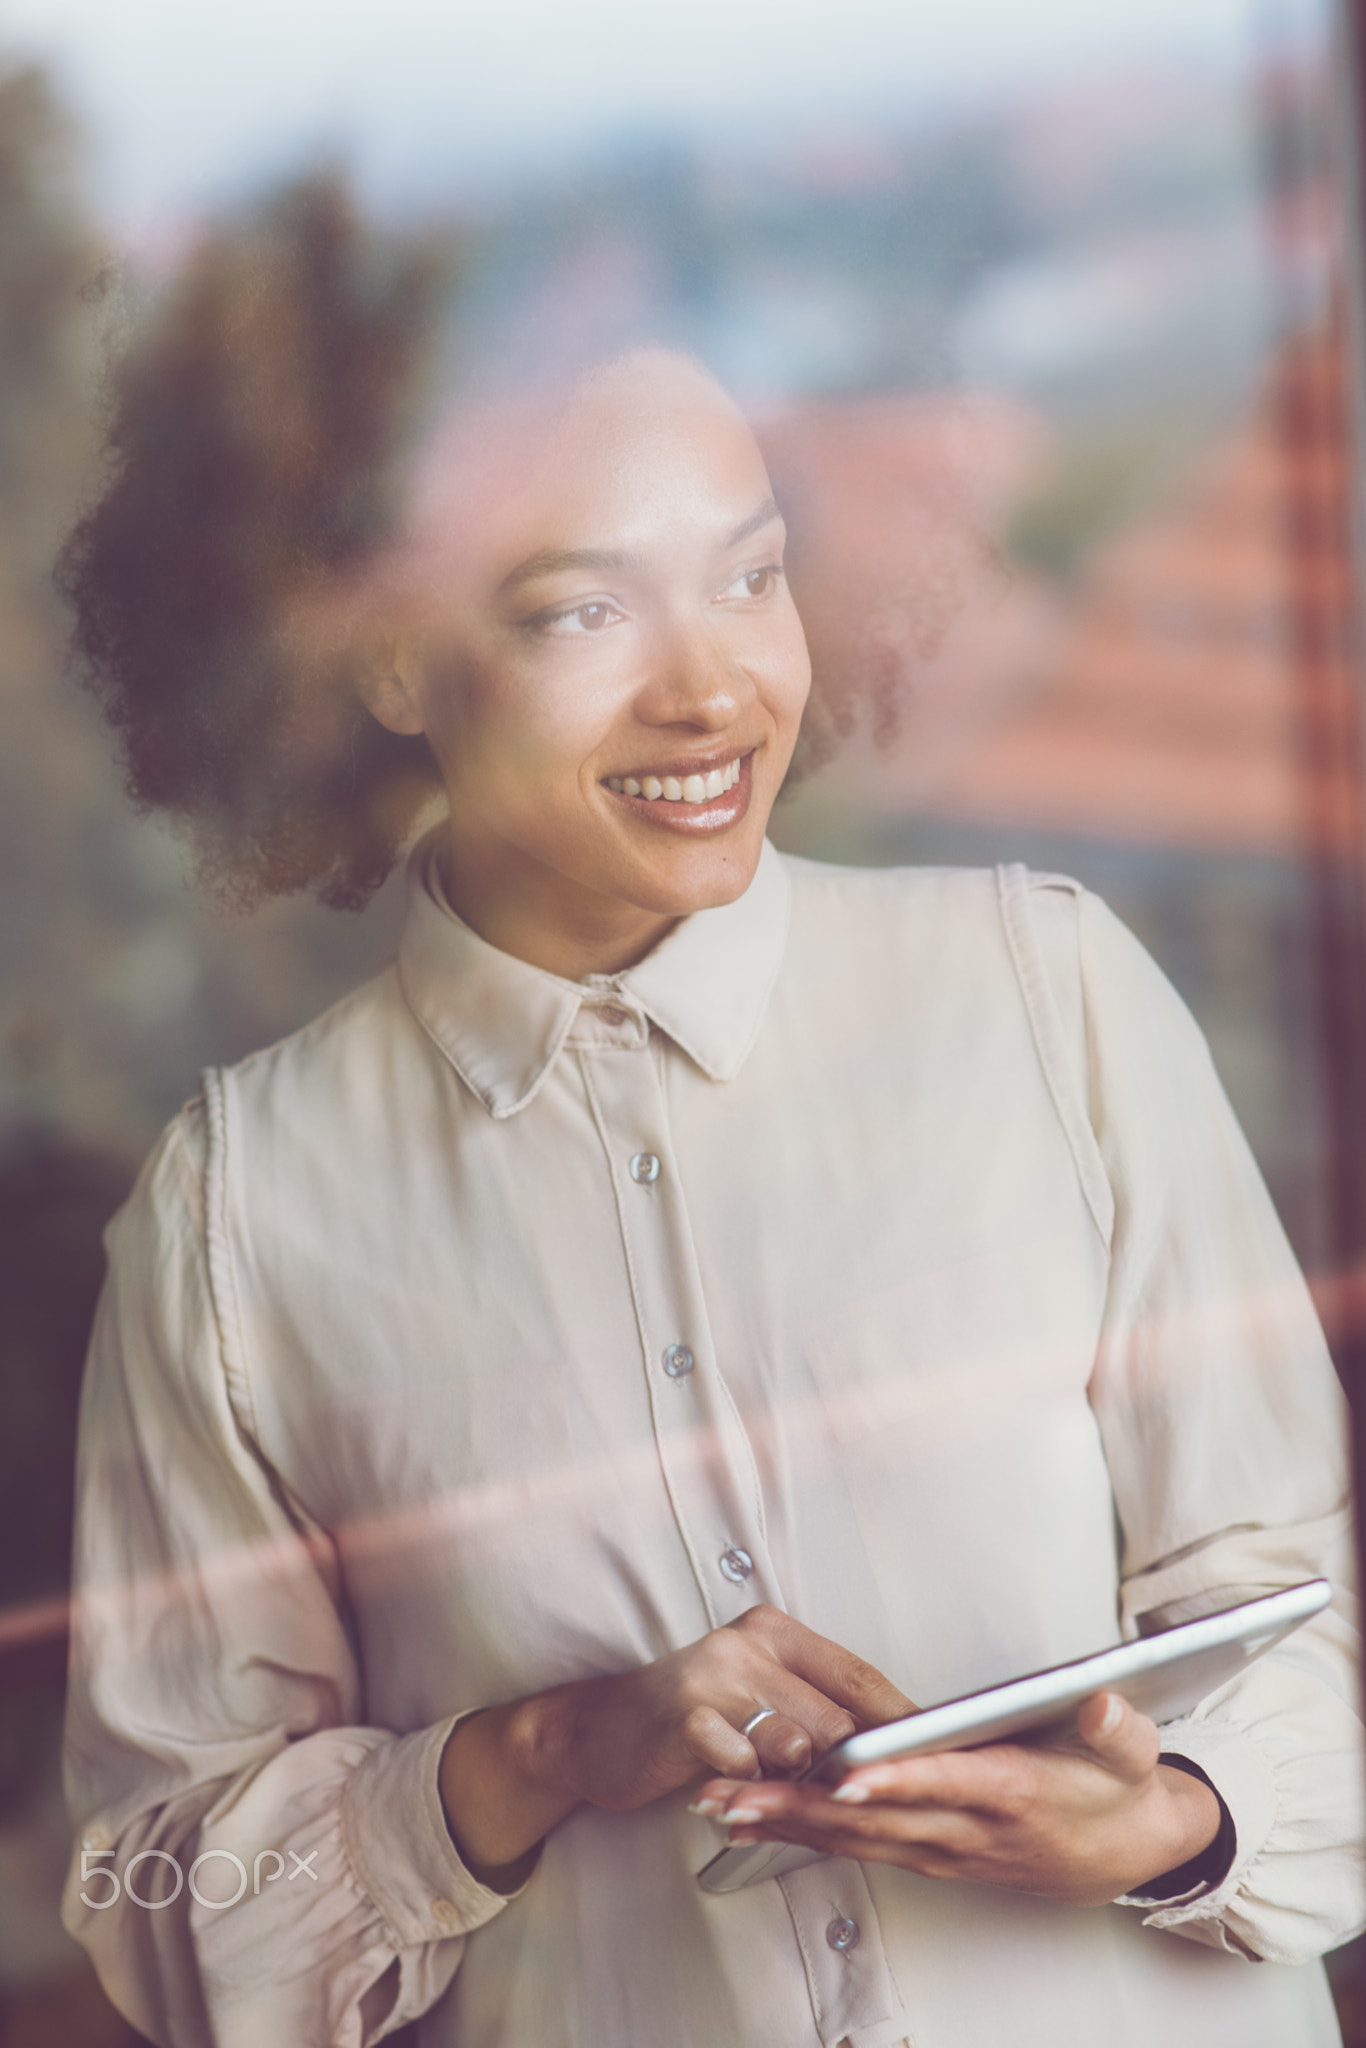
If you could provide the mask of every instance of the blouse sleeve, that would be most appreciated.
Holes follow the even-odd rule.
[[[110,1269],[91,1345],[80,1422],[73,1643],[67,1736],[68,1792],[79,1834],[63,1906],[67,1927],[90,1951],[113,2002],[160,2048],[253,2048],[270,2041],[302,2048],[366,2048],[431,2006],[452,1979],[468,1936],[507,1902],[472,1879],[450,1843],[437,1790],[437,1764],[452,1722],[402,1736],[363,1723],[361,1690],[327,1539],[308,1525],[238,1423],[227,1393],[205,1264],[202,1112],[194,1106],[172,1125],[109,1234]]]
[[[1332,1607],[1164,1732],[1164,1746],[1204,1769],[1231,1811],[1238,1839],[1233,1863],[1217,1888],[1157,1905],[1137,1899],[1149,1923],[1237,1953],[1297,1964],[1349,1938],[1363,1926],[1363,1778],[1351,1533],[1346,1411],[1306,1285],[1193,1019],[1148,955],[1096,898],[1082,897],[1078,921],[1091,1120],[1115,1204],[1110,1290],[1090,1395],[1106,1449],[1121,1533],[1122,1625],[1126,1637],[1317,1575],[1335,1581]]]

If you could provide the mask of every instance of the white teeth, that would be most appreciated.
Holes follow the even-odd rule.
[[[724,768],[680,778],[672,776],[606,777],[606,786],[615,792],[652,801],[662,798],[668,801],[699,804],[713,800],[733,788],[740,781],[742,764],[738,757]]]

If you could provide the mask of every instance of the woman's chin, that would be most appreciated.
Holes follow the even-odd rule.
[[[679,918],[735,901],[751,886],[763,846],[763,832],[755,828],[698,838],[676,837],[652,859],[633,864],[633,871],[616,892],[642,909]]]

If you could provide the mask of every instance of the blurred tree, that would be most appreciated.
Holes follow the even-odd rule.
[[[99,290],[93,246],[77,195],[75,131],[40,71],[29,68],[0,74],[0,548],[6,612],[17,602],[51,616],[53,605],[48,575],[52,552],[88,469],[90,444],[84,395],[89,371],[88,321],[82,304]]]
[[[53,1033],[49,1009],[32,987],[33,932],[52,908],[50,891],[22,892],[12,884],[43,866],[45,845],[60,837],[76,796],[84,796],[99,775],[91,737],[54,699],[61,663],[61,620],[49,573],[54,551],[90,476],[96,438],[91,400],[97,257],[78,193],[76,132],[39,70],[0,67],[0,871],[12,885],[0,893],[0,949],[8,968],[0,994],[0,1082],[9,1077],[20,1103],[37,1106]],[[0,1124],[15,1106],[0,1097]]]

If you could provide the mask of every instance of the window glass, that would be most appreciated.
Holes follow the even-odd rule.
[[[117,2040],[54,1917],[65,1838],[55,1767],[75,1386],[101,1264],[99,1231],[161,1125],[196,1088],[198,1073],[292,1031],[391,956],[400,919],[397,877],[356,917],[290,899],[233,922],[189,889],[185,846],[126,804],[102,729],[70,680],[49,572],[60,537],[96,485],[101,366],[174,287],[207,225],[249,237],[263,195],[322,166],[351,192],[373,275],[420,249],[445,279],[421,404],[557,352],[660,337],[698,352],[753,412],[791,530],[791,570],[819,685],[802,764],[772,828],[784,850],[852,864],[1025,862],[1097,889],[1149,946],[1196,1014],[1333,1334],[1360,1209],[1346,1121],[1361,1095],[1352,931],[1362,854],[1341,62],[1329,6],[1232,0],[1106,7],[962,0],[954,10],[862,0],[679,6],[558,8],[451,9],[241,5],[213,24],[164,0],[114,10],[89,0],[15,0],[0,53],[0,855],[13,882],[0,899],[0,1265],[12,1358],[0,1408],[0,2007],[75,2044]]]

